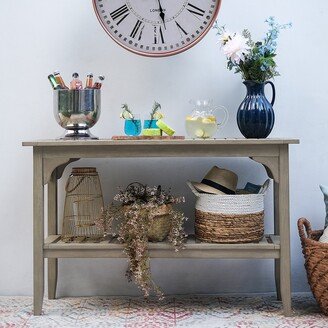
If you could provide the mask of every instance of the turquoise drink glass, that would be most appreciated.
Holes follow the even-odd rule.
[[[125,119],[124,130],[125,134],[128,136],[139,136],[141,132],[141,121],[139,116],[135,114],[133,119]]]
[[[144,127],[142,128],[147,129],[156,129],[158,128],[156,124],[157,122],[157,120],[153,119],[146,119],[148,120],[144,120]]]

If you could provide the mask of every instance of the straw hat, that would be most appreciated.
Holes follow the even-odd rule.
[[[211,194],[235,194],[237,185],[238,177],[234,172],[214,166],[205,176],[201,183],[192,182],[193,186],[199,191]]]

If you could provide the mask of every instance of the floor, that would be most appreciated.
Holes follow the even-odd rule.
[[[80,327],[156,328],[163,327],[220,328],[287,328],[291,327],[304,328],[328,328],[328,318],[321,314],[314,300],[310,294],[293,294],[293,301],[294,316],[287,318],[282,315],[281,303],[276,301],[274,295],[232,296],[182,296],[168,297],[163,301],[150,300],[146,302],[143,298],[118,297],[63,298],[58,300],[44,300],[44,314],[38,317],[32,316],[32,297],[0,297],[0,327]]]

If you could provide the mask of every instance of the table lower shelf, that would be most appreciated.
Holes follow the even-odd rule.
[[[238,244],[224,244],[206,243],[198,241],[193,235],[189,235],[185,248],[176,253],[174,249],[168,242],[149,243],[149,252],[151,258],[170,258],[225,259],[241,259],[245,258],[272,259],[280,258],[280,240],[279,236],[271,235],[265,235],[263,239],[258,243]],[[44,241],[44,258],[126,258],[125,254],[123,253],[124,245],[117,242],[117,240],[106,240],[99,243],[65,243],[60,240],[61,235],[51,235]]]

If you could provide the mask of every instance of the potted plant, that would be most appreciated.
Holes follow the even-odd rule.
[[[170,192],[163,190],[160,186],[156,187],[145,186],[138,183],[132,183],[124,191],[122,188],[114,198],[120,205],[111,205],[104,211],[97,224],[108,233],[112,233],[112,224],[114,220],[119,220],[118,233],[118,240],[124,244],[124,251],[129,260],[129,265],[126,274],[130,282],[132,278],[147,298],[151,291],[154,290],[159,298],[163,298],[163,293],[152,279],[151,274],[148,246],[149,241],[156,242],[163,241],[166,237],[173,247],[176,252],[183,247],[186,236],[183,228],[183,224],[187,219],[182,212],[175,210],[172,205],[184,202],[184,197],[178,197],[172,196]]]
[[[221,47],[228,60],[227,65],[228,69],[241,74],[247,89],[247,93],[246,97],[239,107],[237,114],[237,120],[238,126],[242,134],[247,138],[266,138],[271,132],[274,125],[275,118],[273,108],[275,100],[275,89],[274,84],[269,80],[279,75],[277,69],[277,65],[275,60],[277,47],[277,40],[281,30],[291,27],[291,23],[281,25],[277,23],[273,17],[269,17],[266,21],[269,28],[262,41],[253,41],[251,34],[246,28],[242,33],[231,33],[224,27],[220,27],[216,21],[214,26],[220,38]],[[264,93],[264,88],[266,84],[271,84],[273,91],[272,102],[268,101]]]

